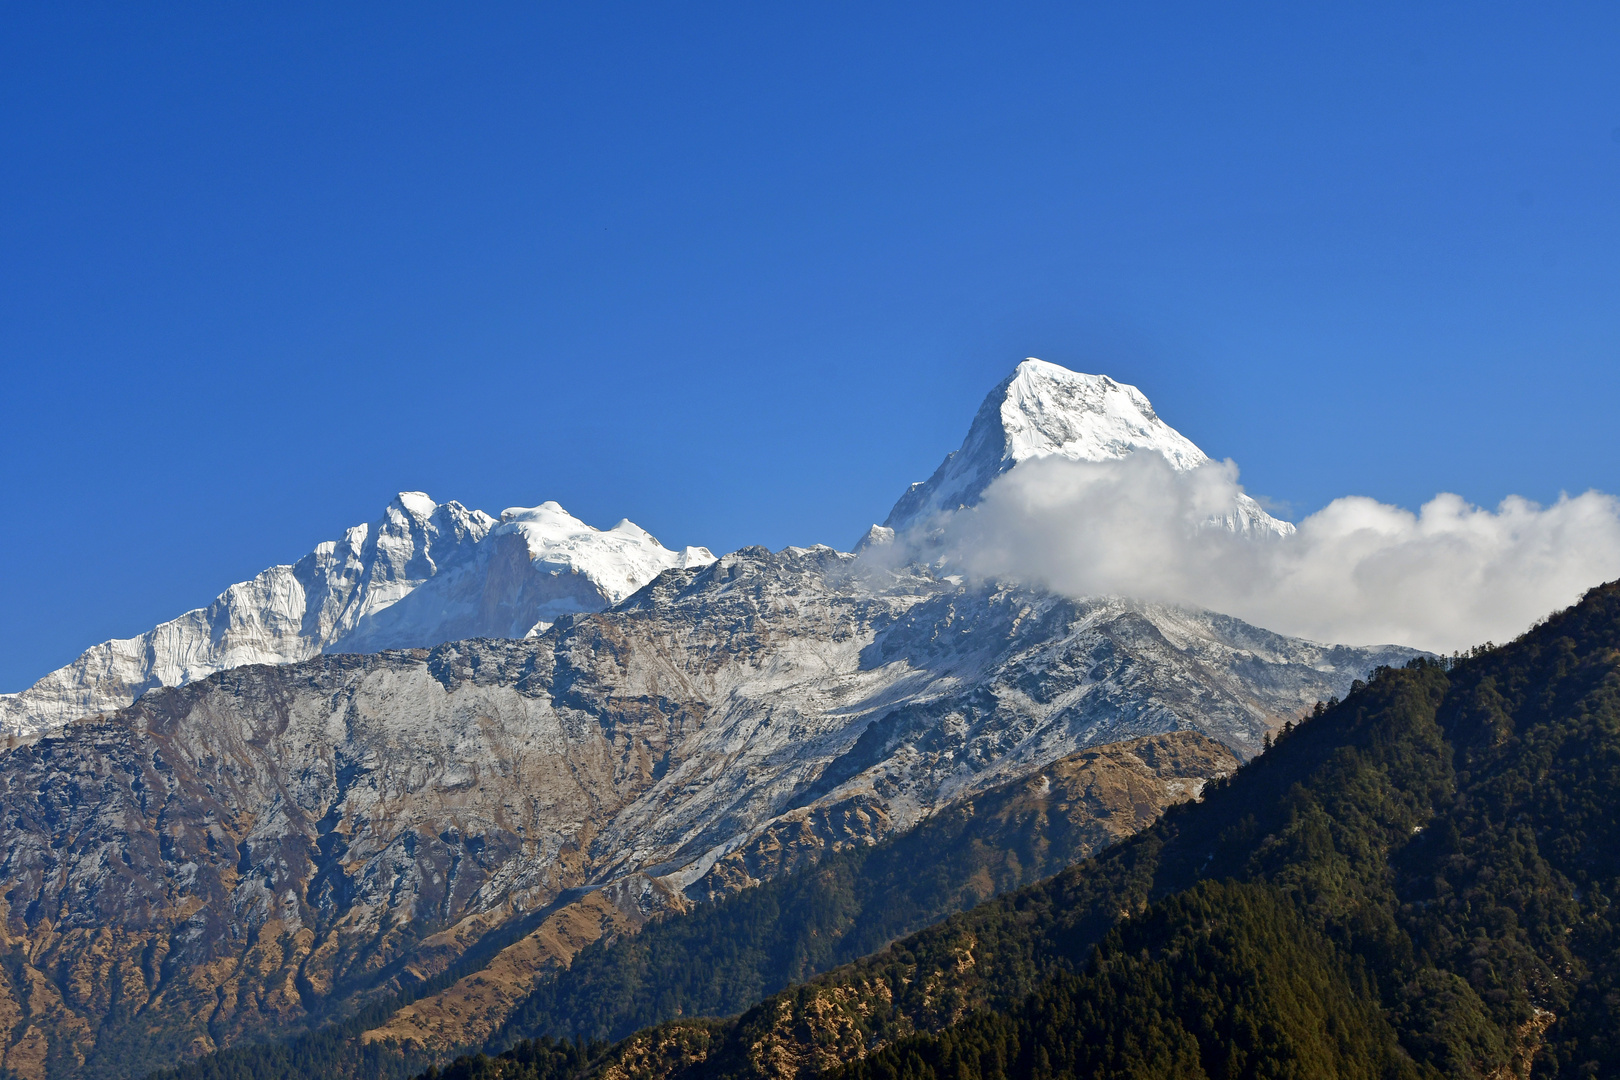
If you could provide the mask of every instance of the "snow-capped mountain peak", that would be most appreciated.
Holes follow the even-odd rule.
[[[0,731],[21,736],[128,705],[153,687],[183,685],[222,670],[250,664],[285,664],[329,652],[347,653],[434,646],[442,642],[477,637],[525,637],[567,613],[603,610],[633,593],[666,569],[705,566],[715,558],[706,548],[666,549],[649,533],[625,519],[609,530],[598,530],[575,518],[555,502],[504,511],[500,520],[452,501],[440,504],[421,491],[398,493],[376,521],[349,528],[339,540],[323,542],[297,563],[273,567],[224,591],[210,606],[190,611],[137,637],[103,642],[20,693],[0,695]]]
[[[1147,398],[1134,386],[1117,382],[1107,376],[1078,373],[1051,363],[1032,358],[1024,360],[1000,387],[1000,401],[996,416],[1003,439],[1003,458],[1014,463],[1055,454],[1075,460],[1101,461],[1121,458],[1135,450],[1148,449],[1160,453],[1178,470],[1190,469],[1209,460],[1199,448],[1157,416]]]
[[[425,518],[431,518],[438,508],[438,504],[423,492],[398,492],[393,504],[418,517]]]
[[[1138,451],[1156,451],[1180,472],[1195,468],[1211,460],[1197,445],[1160,419],[1141,390],[1103,375],[1079,373],[1036,358],[1027,358],[990,392],[978,411],[961,448],[950,454],[928,480],[913,484],[893,507],[884,525],[902,533],[960,508],[976,506],[991,482],[1023,461],[1053,456],[1082,461],[1116,461]],[[1245,495],[1223,523],[1237,531],[1282,535],[1293,532],[1293,525],[1273,518]]]

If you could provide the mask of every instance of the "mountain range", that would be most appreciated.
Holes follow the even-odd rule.
[[[522,637],[542,630],[563,613],[601,610],[629,596],[666,568],[707,565],[715,557],[703,547],[672,552],[627,519],[603,532],[575,519],[555,502],[504,511],[499,520],[454,502],[438,504],[421,492],[401,492],[375,522],[349,528],[341,540],[324,542],[296,563],[268,568],[251,580],[231,586],[206,608],[191,610],[136,637],[103,642],[20,693],[0,695],[0,730],[22,737],[128,705],[151,688],[183,685],[219,671],[247,665],[291,663],[325,653],[424,647],[470,637]]]
[[[715,556],[702,546],[672,552],[628,519],[601,531],[574,518],[555,502],[503,511],[500,520],[452,501],[440,505],[421,492],[401,492],[375,522],[355,526],[291,564],[273,567],[222,592],[208,607],[191,610],[136,637],[103,642],[19,693],[0,694],[0,731],[22,738],[127,705],[152,688],[180,685],[242,665],[291,663],[325,653],[421,648],[473,637],[521,637],[541,631],[562,614],[603,610],[633,594],[666,569],[706,566]],[[1181,471],[1210,461],[1199,448],[1160,419],[1138,388],[1029,358],[992,390],[977,413],[961,448],[947,456],[932,477],[909,487],[871,538],[926,529],[948,514],[975,505],[991,482],[1021,462],[1051,456],[1090,461],[1116,460],[1137,451],[1158,453]],[[1243,494],[1222,520],[1233,529],[1279,536],[1294,531]]]
[[[1064,598],[1013,582],[966,581],[927,563],[809,548],[671,551],[628,521],[597,531],[551,503],[494,517],[406,492],[379,519],[137,638],[105,643],[3,703],[13,745],[0,759],[0,920],[11,959],[0,973],[0,1066],[22,1077],[129,1076],[232,1046],[364,1019],[359,1044],[396,1048],[391,1068],[485,1042],[578,950],[752,891],[785,875],[974,811],[991,792],[1056,775],[1091,748],[1173,735],[1209,744],[1139,803],[1080,800],[1073,825],[1122,836],[1261,751],[1284,724],[1414,650],[1328,646],[1278,635],[1217,613],[1115,597]],[[908,490],[869,542],[928,536],[944,515],[969,512],[994,478],[1035,457],[1106,460],[1146,451],[1193,469],[1208,458],[1157,417],[1136,388],[1028,360],[990,394],[963,443],[929,480]],[[945,890],[892,931],[914,931],[970,893],[976,900],[1031,879],[1005,872],[982,891]],[[1290,531],[1244,497],[1219,521],[1263,544]],[[1110,776],[1162,774],[1135,758],[1110,765]]]

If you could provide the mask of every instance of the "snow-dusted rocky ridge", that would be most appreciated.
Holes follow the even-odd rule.
[[[564,616],[534,638],[453,642],[434,649],[322,656],[291,665],[245,667],[147,694],[129,708],[0,755],[0,847],[8,941],[23,943],[18,968],[0,970],[5,1061],[24,1061],[44,1033],[94,1060],[152,1060],[162,1046],[203,1049],[308,1019],[344,996],[432,976],[484,934],[581,888],[606,888],[629,904],[685,903],[723,890],[750,861],[731,858],[784,821],[799,835],[832,821],[859,822],[866,839],[907,827],[945,802],[1033,772],[1083,747],[1145,734],[1195,728],[1248,755],[1268,730],[1404,651],[1331,648],[1282,637],[1213,613],[1113,600],[1075,602],[1036,592],[965,587],[915,569],[881,570],[833,549],[741,550],[700,569],[672,570],[608,612]]]
[[[602,610],[626,598],[667,568],[701,566],[714,558],[705,547],[672,552],[627,519],[607,531],[591,528],[551,501],[533,509],[507,509],[499,521],[454,502],[439,504],[420,492],[400,493],[377,522],[349,529],[339,541],[324,543],[295,564],[269,568],[250,581],[231,586],[208,607],[190,611],[137,637],[103,642],[20,693],[0,695],[0,733],[25,736],[127,705],[154,687],[179,685],[244,664],[294,662],[325,653],[425,647],[470,637],[524,637],[566,613]],[[912,485],[869,539],[927,528],[944,514],[975,505],[990,482],[1022,461],[1054,455],[1101,462],[1139,451],[1159,452],[1178,469],[1192,469],[1210,460],[1199,448],[1160,419],[1137,388],[1030,358],[987,395],[960,449],[949,455],[928,481]],[[1268,537],[1293,531],[1244,495],[1220,523],[1235,530]]]
[[[1190,470],[1210,461],[1204,452],[1157,416],[1147,398],[1136,388],[1100,375],[1083,374],[1030,357],[991,391],[981,406],[960,449],[948,455],[929,480],[913,484],[894,506],[882,527],[900,533],[927,527],[941,515],[976,505],[995,478],[1024,461],[1052,456],[1081,461],[1115,461],[1140,450],[1160,453],[1176,470]],[[1246,495],[1220,522],[1229,529],[1266,535],[1292,534],[1295,526],[1272,517]]]
[[[368,652],[391,648],[424,647],[468,637],[522,637],[545,627],[564,613],[601,610],[625,598],[667,568],[706,565],[714,556],[702,547],[672,552],[627,519],[603,532],[575,519],[554,502],[506,510],[500,520],[452,501],[440,505],[420,492],[397,495],[377,522],[348,529],[341,540],[322,543],[295,564],[272,567],[249,581],[231,586],[208,607],[196,609],[139,636],[102,643],[20,693],[0,695],[0,733],[25,735],[126,706],[154,687],[183,685],[216,672],[249,664],[281,664],[307,659],[325,652]]]

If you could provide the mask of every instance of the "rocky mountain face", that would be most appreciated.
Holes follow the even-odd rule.
[[[183,687],[155,690],[115,715],[84,721],[0,756],[0,874],[8,963],[0,987],[6,1066],[26,1076],[119,1075],[330,1015],[345,1003],[436,975],[489,935],[526,933],[588,890],[600,890],[594,933],[719,894],[794,863],[791,847],[861,843],[912,825],[942,806],[1095,745],[1165,731],[1198,730],[1247,757],[1271,728],[1407,651],[1330,648],[1279,636],[1215,614],[1108,599],[1079,603],[1027,591],[965,586],[916,569],[878,570],[852,555],[818,549],[744,549],[701,569],[670,570],[611,611],[563,616],[539,636],[236,668]],[[552,931],[588,938],[589,917]]]
[[[341,540],[323,543],[295,564],[273,567],[223,592],[209,607],[192,610],[137,637],[103,642],[20,693],[0,695],[0,733],[21,737],[128,705],[150,689],[184,684],[240,665],[293,663],[327,652],[368,652],[391,648],[424,647],[470,637],[524,637],[566,613],[601,610],[627,597],[667,568],[704,565],[714,558],[705,548],[670,551],[628,520],[602,532],[574,519],[555,503],[504,511],[500,521],[452,502],[439,505],[420,492],[400,493],[377,522],[349,529]]]
[[[1147,398],[1136,388],[1100,375],[1083,374],[1030,357],[986,396],[961,447],[947,456],[929,480],[913,484],[897,502],[881,528],[899,533],[929,529],[942,516],[976,505],[994,479],[1025,461],[1055,456],[1070,460],[1099,462],[1121,459],[1135,452],[1158,452],[1178,471],[1194,469],[1211,461],[1203,451],[1157,416]],[[1291,534],[1295,527],[1268,514],[1246,494],[1218,522],[1226,528],[1259,536],[1279,536]]]
[[[412,1004],[361,1036],[366,1044],[390,1043],[403,1049],[502,1046],[537,1034],[590,1042],[622,1039],[639,1028],[680,1017],[735,1015],[765,994],[881,948],[891,940],[1067,867],[1150,824],[1170,806],[1197,795],[1211,778],[1229,776],[1238,764],[1229,749],[1193,731],[1179,731],[1090,748],[1015,781],[950,803],[908,832],[877,845],[841,845],[805,816],[787,816],[727,859],[757,882],[719,901],[661,919],[644,930],[594,944],[566,965],[532,962],[547,944],[538,933],[441,993]]]
[[[361,1036],[361,1042],[440,1052],[543,1034],[589,1041],[621,1038],[637,1028],[680,1016],[737,1014],[756,1002],[743,987],[771,990],[866,953],[895,937],[1064,868],[1154,822],[1167,807],[1197,795],[1211,778],[1229,776],[1238,764],[1229,749],[1195,731],[1179,731],[1090,748],[1051,763],[1029,776],[955,801],[932,814],[896,842],[865,847],[861,807],[832,815],[807,809],[782,815],[743,847],[726,856],[710,875],[734,901],[711,904],[662,920],[640,937],[621,933],[569,967],[581,947],[579,933],[557,934],[565,919],[599,919],[608,906],[593,893],[548,918],[545,925],[441,992],[412,1003]],[[724,990],[702,973],[724,971]]]

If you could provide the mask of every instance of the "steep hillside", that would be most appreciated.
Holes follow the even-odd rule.
[[[1271,751],[1129,840],[1047,882],[985,903],[870,957],[773,996],[731,1021],[675,1021],[639,1032],[590,1063],[589,1074],[606,1077],[785,1077],[838,1073],[854,1077],[1445,1076],[1604,1076],[1620,1072],[1620,587],[1610,584],[1514,643],[1450,664],[1421,660],[1387,671],[1282,736]],[[563,1076],[503,1059],[459,1063],[456,1075]]]
[[[803,869],[651,924],[638,935],[627,934],[584,947],[567,967],[533,962],[548,943],[538,942],[507,965],[506,954],[440,993],[417,1001],[368,1031],[364,1020],[288,1043],[228,1049],[167,1075],[178,1080],[249,1076],[262,1080],[319,1076],[408,1077],[410,1064],[427,1056],[424,1045],[447,1045],[457,1039],[500,1046],[529,1031],[558,1031],[588,1041],[625,1034],[648,1022],[684,1015],[738,1011],[785,984],[880,947],[889,940],[1000,891],[1034,880],[1150,823],[1164,808],[1195,793],[1209,778],[1229,774],[1237,762],[1224,747],[1194,732],[1177,732],[1089,750],[1052,764],[1041,773],[943,809],[911,831],[880,844],[827,852]],[[806,852],[773,842],[752,853]],[[514,985],[534,992],[512,998]]]
[[[641,1026],[682,1015],[724,1015],[739,1011],[789,983],[874,951],[902,934],[1052,873],[1151,824],[1168,807],[1196,795],[1207,781],[1229,775],[1238,763],[1224,747],[1194,732],[1179,732],[1107,745],[1056,761],[1035,775],[952,805],[886,845],[858,848],[684,917],[667,919],[645,932],[583,950],[565,974],[542,984],[491,1042],[501,1046],[520,1036],[548,1034],[590,1041],[623,1037]],[[773,840],[740,855],[775,859],[783,847]]]

